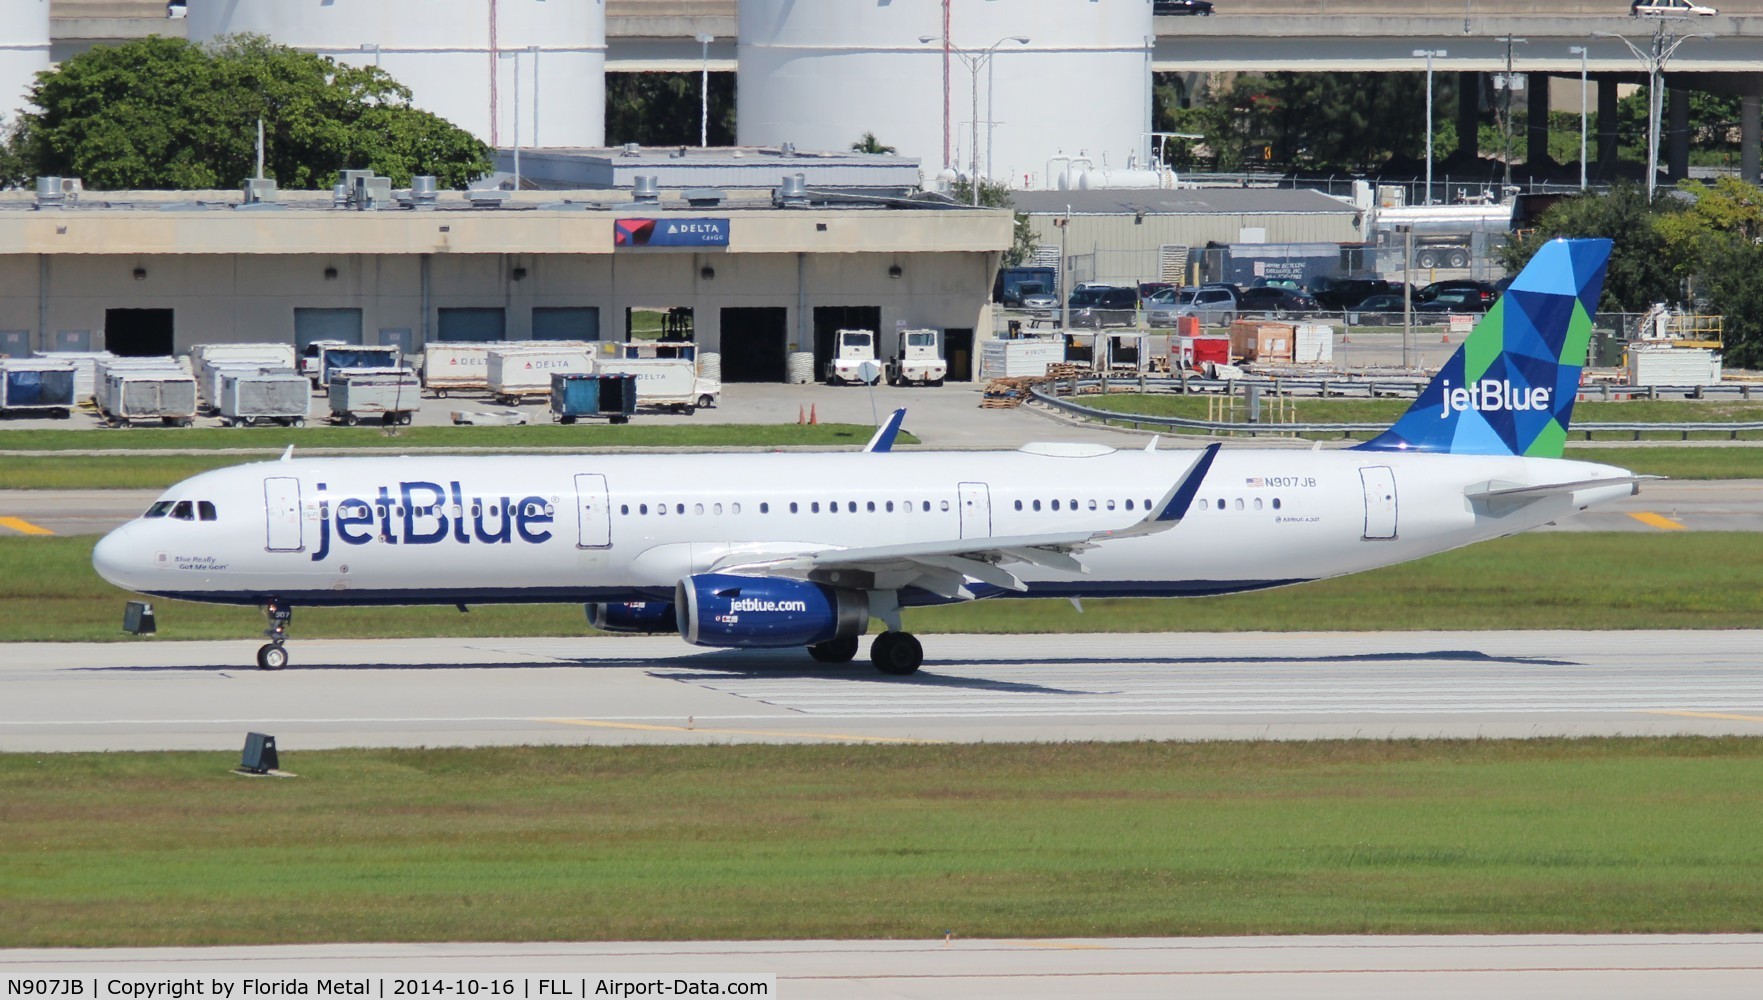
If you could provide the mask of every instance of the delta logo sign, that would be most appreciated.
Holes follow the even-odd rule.
[[[614,245],[619,248],[650,247],[725,247],[729,245],[729,220],[725,218],[634,218],[615,220]]]

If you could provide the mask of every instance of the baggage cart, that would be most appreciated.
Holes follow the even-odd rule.
[[[346,425],[353,425],[364,420],[376,419],[385,424],[409,425],[421,401],[421,385],[414,372],[406,368],[381,369],[343,369],[336,372],[329,385],[330,422]]]
[[[0,414],[45,415],[60,419],[67,417],[76,403],[77,366],[73,361],[30,358],[0,360]]]
[[[638,395],[638,375],[617,371],[587,374],[554,374],[551,378],[550,406],[553,419],[562,424],[571,424],[584,417],[604,417],[614,424],[627,423],[635,408]]]
[[[218,412],[223,426],[255,426],[263,424],[298,427],[304,425],[310,411],[311,389],[309,381],[292,368],[255,370],[251,371],[231,367],[223,369],[218,397]]]
[[[110,427],[128,427],[139,421],[158,421],[167,426],[187,427],[193,424],[197,411],[197,391],[195,379],[178,368],[134,368],[109,366],[99,384],[99,413]]]
[[[244,367],[275,370],[294,369],[297,363],[292,344],[264,343],[229,344],[198,344],[190,349],[191,372],[197,380],[200,401],[205,412],[216,412],[219,406],[220,378],[215,369]]]

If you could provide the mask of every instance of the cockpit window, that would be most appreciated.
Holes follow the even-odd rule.
[[[142,517],[149,518],[161,518],[167,516],[175,503],[172,501],[161,500],[154,503]]]
[[[197,505],[199,518],[202,522],[217,521],[217,514],[215,506],[212,502],[206,501],[198,501]]]
[[[194,504],[190,501],[186,500],[177,502],[171,511],[170,516],[176,519],[191,521],[195,519]]]

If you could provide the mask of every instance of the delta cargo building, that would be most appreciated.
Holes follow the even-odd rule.
[[[939,200],[811,191],[791,179],[771,190],[619,190],[488,192],[480,195],[391,192],[382,179],[357,187],[360,197],[290,191],[250,205],[239,192],[95,194],[52,183],[0,197],[0,351],[102,350],[137,356],[180,353],[199,343],[336,340],[399,344],[415,352],[431,341],[622,340],[659,318],[667,334],[720,354],[724,381],[785,381],[791,353],[815,351],[823,362],[840,327],[877,330],[887,351],[901,328],[937,327],[946,330],[953,378],[972,378],[974,341],[992,329],[987,298],[993,275],[1013,235],[1010,211],[949,205]]]

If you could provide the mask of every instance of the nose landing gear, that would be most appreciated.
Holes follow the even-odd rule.
[[[279,670],[287,665],[289,657],[284,645],[287,637],[286,630],[292,616],[292,607],[278,599],[270,599],[263,608],[270,624],[264,633],[272,641],[260,647],[257,653],[257,666],[263,670]]]

